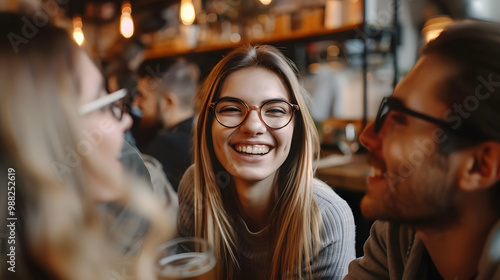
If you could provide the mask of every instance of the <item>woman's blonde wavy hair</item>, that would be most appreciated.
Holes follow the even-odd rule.
[[[6,175],[10,167],[15,171],[15,214],[17,218],[15,242],[16,250],[16,273],[9,273],[2,255],[1,275],[11,279],[109,279],[113,274],[112,269],[123,256],[114,248],[116,240],[110,240],[107,226],[89,191],[89,178],[97,178],[103,187],[108,187],[119,194],[116,203],[134,211],[148,221],[148,233],[143,240],[141,258],[135,259],[130,269],[141,279],[155,279],[153,264],[156,247],[169,235],[161,212],[163,208],[151,202],[150,196],[141,189],[127,187],[124,179],[119,176],[110,176],[101,162],[89,156],[81,156],[79,161],[69,162],[70,150],[76,150],[83,139],[83,122],[77,111],[81,77],[77,65],[79,55],[84,55],[83,51],[71,40],[66,31],[48,24],[38,27],[34,35],[23,37],[23,16],[5,12],[0,13],[0,111],[0,171]],[[11,215],[7,212],[7,190],[2,188],[0,218],[4,221]],[[2,175],[0,184],[7,187],[7,176]],[[65,166],[64,172],[58,172],[56,166]],[[8,42],[7,38],[18,40]],[[33,17],[24,16],[28,20]]]
[[[306,99],[308,95],[299,82],[299,75],[295,65],[274,47],[265,45],[257,46],[243,45],[224,57],[215,67],[199,87],[197,98],[197,106],[199,110],[198,126],[195,132],[195,180],[194,197],[195,235],[208,239],[213,246],[218,262],[217,268],[220,279],[231,279],[238,268],[236,244],[237,240],[233,227],[233,217],[230,210],[234,210],[227,188],[226,172],[218,161],[213,148],[211,130],[214,115],[208,104],[217,100],[225,80],[229,75],[243,68],[258,67],[268,69],[280,77],[291,99],[291,103],[300,105],[300,109],[294,117],[294,131],[290,153],[279,170],[277,184],[274,189],[273,198],[275,202],[272,212],[271,232],[273,240],[272,266],[271,279],[282,279],[296,276],[310,278],[310,263],[320,244],[321,215],[313,197],[313,181],[314,167],[313,162],[318,156],[319,143],[317,131],[307,108]]]

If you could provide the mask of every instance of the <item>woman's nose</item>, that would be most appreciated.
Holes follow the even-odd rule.
[[[264,133],[267,129],[266,125],[263,122],[259,116],[259,111],[257,110],[252,110],[248,112],[248,113],[245,120],[243,122],[240,127],[240,130],[243,132],[248,133],[252,135],[255,135]]]

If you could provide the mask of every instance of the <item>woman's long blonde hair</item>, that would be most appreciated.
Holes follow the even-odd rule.
[[[197,105],[200,110],[197,128],[195,132],[195,180],[194,197],[195,235],[208,239],[213,246],[218,262],[218,270],[221,279],[231,279],[238,268],[236,248],[237,239],[232,225],[234,221],[227,209],[232,207],[228,200],[223,198],[227,193],[226,189],[227,181],[224,177],[225,172],[214,153],[212,141],[211,128],[214,116],[209,107],[210,103],[218,99],[224,81],[232,72],[249,67],[261,67],[271,71],[280,77],[291,98],[291,103],[300,105],[300,111],[295,115],[293,140],[289,155],[279,170],[277,184],[274,189],[275,206],[272,212],[271,232],[273,240],[272,266],[271,279],[280,279],[293,276],[310,277],[310,263],[320,244],[319,234],[321,225],[321,215],[313,197],[313,176],[314,172],[313,161],[318,155],[319,144],[317,131],[307,108],[305,91],[299,82],[299,74],[293,63],[274,47],[265,45],[259,46],[243,45],[230,53],[219,62],[199,87]]]
[[[17,218],[16,237],[16,273],[8,276],[20,279],[46,278],[63,279],[110,279],[113,274],[112,269],[122,256],[114,247],[117,240],[111,240],[101,213],[90,196],[87,178],[98,178],[102,186],[111,188],[119,194],[116,203],[130,209],[148,221],[148,231],[142,243],[143,255],[132,267],[139,279],[155,279],[153,263],[155,249],[168,235],[161,208],[150,202],[149,196],[140,190],[133,190],[125,186],[125,179],[107,174],[105,166],[94,158],[80,154],[79,145],[84,141],[82,120],[77,112],[81,78],[85,73],[78,73],[78,56],[84,52],[71,40],[66,31],[48,24],[40,26],[26,37],[22,15],[0,12],[0,129],[0,169],[6,175],[8,169],[15,170],[15,214]],[[3,205],[0,210],[0,218],[4,221],[11,215]],[[2,174],[1,185],[7,186],[7,177]],[[6,200],[7,191],[3,190],[1,206]],[[7,272],[2,255],[2,275]],[[28,20],[33,17],[23,16]]]

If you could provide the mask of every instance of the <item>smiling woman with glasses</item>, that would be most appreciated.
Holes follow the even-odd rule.
[[[306,93],[300,84],[297,69],[280,51],[271,46],[255,46],[243,45],[224,57],[215,67],[198,89],[198,105],[200,109],[194,143],[195,165],[186,171],[179,187],[179,233],[183,236],[194,236],[206,239],[213,247],[217,261],[216,268],[218,279],[341,279],[347,272],[348,262],[354,258],[354,220],[349,206],[324,183],[314,178],[314,162],[317,158],[319,146],[317,132],[306,105]]]
[[[2,249],[0,279],[110,279],[111,275],[123,276],[123,272],[136,275],[138,279],[155,279],[152,259],[158,245],[172,233],[168,231],[162,208],[141,184],[132,178],[127,178],[118,159],[121,153],[124,131],[130,127],[131,119],[117,104],[127,93],[123,90],[107,95],[103,94],[103,78],[98,69],[82,49],[78,47],[65,30],[47,24],[37,29],[37,33],[25,44],[9,44],[7,38],[13,34],[24,34],[25,20],[34,16],[0,12],[0,89],[0,170],[10,176],[0,176],[0,184],[5,187],[0,197],[0,219],[4,221],[11,217],[16,228],[10,232],[9,247],[14,248],[15,260],[12,266],[15,272],[9,271],[5,265],[11,260]],[[130,262],[129,266],[116,266],[123,261]],[[0,229],[0,235],[7,232]]]

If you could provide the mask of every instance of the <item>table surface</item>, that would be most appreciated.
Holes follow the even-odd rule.
[[[357,192],[365,192],[367,184],[366,180],[371,172],[371,169],[366,160],[366,154],[355,154],[350,161],[344,164],[322,168],[318,168],[316,172],[316,177],[328,184],[334,189],[339,189]]]

